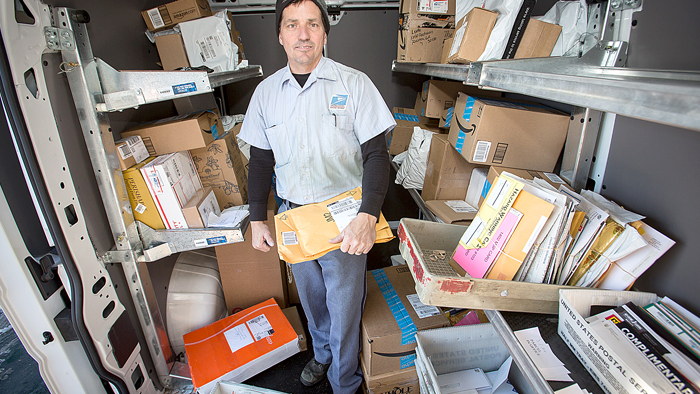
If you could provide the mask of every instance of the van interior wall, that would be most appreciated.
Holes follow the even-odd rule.
[[[345,10],[338,25],[331,26],[326,47],[328,57],[347,66],[360,70],[369,76],[382,95],[390,109],[395,106],[404,107],[414,107],[416,94],[427,77],[405,73],[395,73],[391,71],[391,63],[396,58],[397,48],[398,8],[383,10]],[[262,66],[264,77],[269,76],[287,64],[286,54],[277,37],[274,13],[249,15],[245,14],[235,14],[233,18],[234,25],[240,33],[246,56],[251,64],[258,64]],[[228,85],[226,92],[229,114],[240,114],[245,113],[251,96],[261,77]]]
[[[601,194],[624,205],[629,209],[647,216],[646,223],[676,241],[675,245],[656,262],[635,284],[636,289],[669,296],[696,314],[700,314],[700,301],[697,288],[697,280],[700,276],[700,265],[698,261],[700,210],[697,205],[700,186],[699,178],[700,168],[700,132],[624,117],[617,116]],[[700,30],[695,17],[700,14],[700,2],[675,0],[671,2],[644,1],[642,12],[635,14],[629,47],[628,68],[668,69],[700,71],[700,52],[690,49],[700,47]]]

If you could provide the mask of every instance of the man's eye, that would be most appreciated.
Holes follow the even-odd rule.
[[[315,28],[319,26],[318,23],[311,23],[311,27]]]

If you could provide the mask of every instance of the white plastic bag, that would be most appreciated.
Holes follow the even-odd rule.
[[[395,183],[401,185],[407,189],[422,189],[423,186],[432,137],[435,133],[416,126],[414,130],[410,144],[406,152],[406,156],[398,171]]]
[[[456,11],[456,21],[461,20],[472,8],[479,7],[498,12],[498,17],[485,49],[478,61],[494,60],[502,58],[512,31],[520,10],[523,4],[523,0],[468,0],[457,2]]]
[[[559,0],[543,17],[533,17],[544,22],[562,25],[562,31],[552,51],[551,56],[577,56],[579,52],[584,53],[597,43],[592,35],[589,40],[587,33],[587,5],[585,0],[573,1],[569,1]]]
[[[217,13],[213,16],[180,23],[179,26],[189,61],[191,67],[206,66],[217,72],[234,70],[238,62],[238,49],[236,45],[232,43],[225,10]]]

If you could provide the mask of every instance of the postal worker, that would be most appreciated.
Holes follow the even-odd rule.
[[[367,75],[322,56],[330,28],[329,16],[324,0],[278,0],[276,6],[276,23],[279,40],[287,55],[288,65],[266,78],[258,85],[251,99],[239,137],[251,145],[248,181],[252,246],[260,251],[269,251],[275,241],[271,231],[263,221],[267,218],[267,202],[274,172],[276,176],[276,194],[284,201],[279,211],[326,200],[362,185],[362,202],[357,215],[331,243],[341,243],[339,248],[315,260],[291,265],[313,344],[314,356],[301,372],[301,382],[309,387],[327,376],[335,394],[354,394],[363,380],[359,363],[361,319],[366,295],[367,254],[374,244],[376,236],[375,228],[388,186],[390,165],[385,136],[395,125],[392,115],[379,92]]]

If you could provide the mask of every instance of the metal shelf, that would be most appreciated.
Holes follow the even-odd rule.
[[[668,70],[649,70],[622,68],[626,58],[627,44],[618,40],[600,43],[581,57],[543,58],[473,62],[469,65],[420,64],[393,62],[392,71],[408,72],[462,81],[466,84],[502,90],[645,120],[700,131],[700,73],[695,72]]]
[[[416,189],[406,189],[409,193],[418,207],[420,212],[424,217],[427,220],[435,222],[439,221],[433,213],[429,210],[425,204],[425,202],[420,195]],[[399,166],[391,159],[391,165],[398,174]]]
[[[228,71],[208,74],[208,77],[211,88],[214,88],[237,82],[252,78],[259,77],[263,75],[262,67],[259,65],[251,65],[249,66],[232,71]]]

